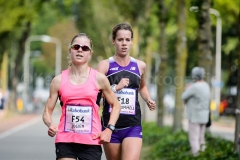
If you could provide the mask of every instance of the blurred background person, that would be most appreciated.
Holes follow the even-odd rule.
[[[205,72],[203,67],[194,67],[191,72],[193,83],[189,84],[186,88],[185,90],[182,94],[182,99],[186,105],[186,117],[189,121],[189,128],[188,132],[190,145],[191,147],[191,151],[194,156],[197,156],[199,151],[204,151],[205,149],[205,135],[206,125],[209,120],[210,104],[210,87],[208,83],[203,80]]]

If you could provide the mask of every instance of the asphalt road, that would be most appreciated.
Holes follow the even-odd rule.
[[[47,128],[44,124],[40,115],[35,118],[29,121],[0,134],[0,160],[54,160],[56,159],[55,154],[55,149],[54,142],[55,138],[52,138],[47,135]],[[59,115],[57,115],[53,116],[53,122],[58,122]],[[106,160],[104,153],[103,156],[102,160]]]
[[[36,117],[38,118],[33,119],[29,122],[20,125],[12,129],[5,132],[0,135],[0,159],[3,160],[53,160],[57,158],[55,158],[54,143],[54,138],[49,137],[47,134],[47,129],[44,125],[42,121],[40,116]]]

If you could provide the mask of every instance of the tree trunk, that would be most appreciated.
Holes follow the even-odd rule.
[[[1,87],[4,94],[4,96],[7,92],[8,86],[8,53],[6,52],[4,52],[3,56],[3,60],[1,66]]]
[[[174,80],[176,91],[176,100],[174,113],[173,130],[174,131],[181,130],[182,128],[182,104],[181,95],[184,90],[184,85],[186,69],[187,53],[187,49],[186,26],[186,4],[185,0],[178,0],[177,10],[178,12],[178,31],[177,36],[176,53],[176,57],[175,76]]]
[[[198,21],[199,25],[198,40],[198,65],[204,68],[205,70],[206,81],[210,84],[211,84],[212,66],[212,54],[213,44],[211,28],[211,22],[210,15],[209,11],[211,3],[211,0],[204,0],[204,1],[202,4],[199,14]]]
[[[19,41],[18,42],[18,51],[17,56],[15,60],[15,66],[14,77],[12,77],[11,86],[11,88],[9,100],[9,109],[13,111],[17,111],[16,101],[17,99],[17,95],[16,88],[19,81],[19,75],[21,74],[22,68],[22,63],[18,63],[20,62],[24,59],[23,58],[25,51],[25,42],[28,37],[30,33],[30,23],[29,21],[26,25],[26,27],[22,34],[22,35]],[[23,78],[22,76],[21,78]]]
[[[211,24],[210,13],[209,11],[211,7],[211,0],[204,0],[201,5],[200,11],[198,19],[199,30],[198,31],[198,65],[204,68],[205,70],[205,79],[207,83],[211,86],[211,81],[213,73],[213,67],[212,63],[213,59],[212,55],[213,45],[212,33],[211,28]],[[215,90],[211,89],[211,99],[214,99],[214,91]],[[214,113],[215,116],[219,114],[215,112]],[[211,113],[210,117],[212,115]],[[217,104],[216,107],[217,109]]]
[[[236,114],[236,119],[235,134],[234,147],[235,151],[238,151],[239,150],[239,146],[238,142],[240,135],[240,111],[239,113],[240,109],[240,13],[239,11],[238,20],[238,37],[239,41],[238,50],[238,73],[237,90],[237,96],[236,105],[238,112],[238,114]]]
[[[158,107],[157,120],[157,125],[161,127],[162,126],[164,125],[164,121],[163,123],[164,117],[164,110],[163,99],[165,91],[165,86],[163,83],[166,76],[167,64],[167,40],[166,33],[165,29],[166,29],[167,16],[166,12],[166,8],[164,4],[164,0],[160,0],[160,8],[159,10],[161,11],[160,20],[160,29],[161,33],[160,40],[160,58],[161,62],[159,68],[158,74],[157,93],[157,103]]]

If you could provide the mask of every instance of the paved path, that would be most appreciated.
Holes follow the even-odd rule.
[[[235,118],[230,116],[226,117],[227,116],[222,116],[216,121],[212,121],[212,124],[209,130],[212,134],[213,135],[221,137],[231,141],[234,141],[235,127]],[[145,111],[145,120],[149,122],[154,121],[152,122],[156,121],[157,114],[157,110],[151,111],[147,108],[149,107],[146,107],[141,110]],[[164,125],[167,125],[172,126],[173,122],[173,118],[172,115],[169,114],[164,117]],[[183,125],[183,129],[186,131],[188,131],[188,123],[187,119],[183,117],[182,123]]]
[[[233,118],[226,118],[222,117],[222,119],[218,121],[213,121],[211,126],[210,126],[209,130],[212,135],[226,139],[232,141],[234,141],[235,127],[235,122]],[[170,125],[170,127],[173,123],[173,119],[172,116],[166,116],[164,120],[165,125]],[[183,129],[186,131],[188,131],[188,123],[187,119],[183,119],[182,123],[183,125]],[[223,119],[227,119],[225,121],[221,120]]]

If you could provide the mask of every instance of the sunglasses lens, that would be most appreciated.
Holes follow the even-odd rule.
[[[79,50],[81,47],[82,51],[90,51],[91,49],[87,46],[82,46],[78,44],[74,44],[76,45],[72,45],[71,48],[74,50]]]
[[[74,50],[78,50],[81,46],[77,44],[73,45],[72,46],[73,51]]]
[[[81,47],[83,51],[89,51],[91,49],[87,46],[83,46]]]

